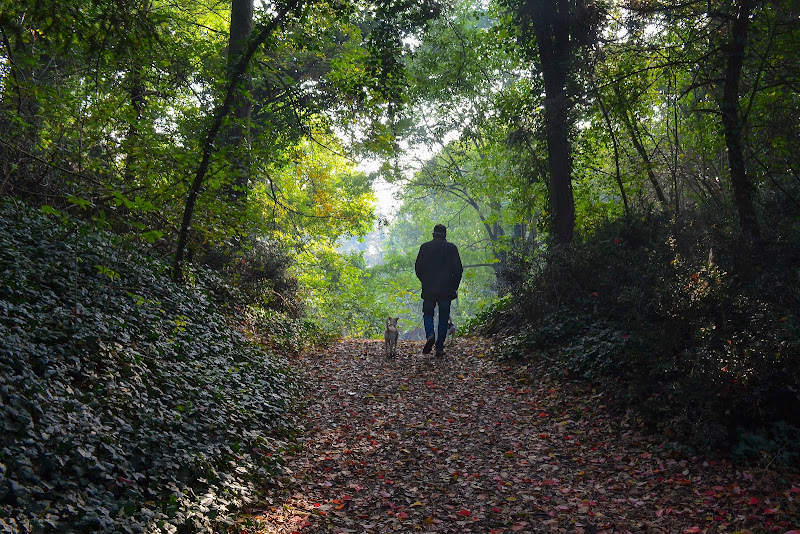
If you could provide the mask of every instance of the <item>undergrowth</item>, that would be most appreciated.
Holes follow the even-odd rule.
[[[552,372],[588,380],[612,394],[622,408],[635,410],[650,431],[660,433],[674,442],[694,450],[723,449],[742,460],[800,465],[800,448],[791,436],[800,432],[800,234],[791,226],[779,237],[772,235],[766,250],[758,253],[738,240],[736,228],[730,221],[698,215],[694,220],[674,221],[663,215],[608,222],[590,238],[567,248],[550,251],[540,262],[529,262],[516,275],[522,281],[499,304],[479,318],[481,334],[497,336],[496,352],[500,358],[522,360],[534,358],[547,364]]]
[[[208,532],[231,522],[238,507],[257,496],[282,463],[281,453],[291,434],[296,381],[271,350],[301,350],[307,341],[302,323],[271,309],[271,323],[278,333],[263,332],[259,345],[247,339],[238,323],[248,323],[248,307],[231,308],[230,299],[238,291],[212,270],[195,270],[184,288],[171,283],[167,266],[138,252],[136,244],[87,225],[6,201],[0,207],[0,522],[0,532]]]

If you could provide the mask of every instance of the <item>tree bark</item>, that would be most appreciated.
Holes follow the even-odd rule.
[[[738,15],[732,25],[726,65],[721,111],[724,134],[728,153],[729,168],[735,204],[739,217],[740,227],[745,237],[757,246],[761,246],[761,237],[754,204],[755,187],[746,172],[742,146],[742,138],[744,123],[739,110],[739,95],[741,75],[750,22],[751,8],[751,0],[740,0]]]
[[[230,80],[238,82],[236,86],[232,108],[233,121],[226,133],[227,158],[232,170],[233,177],[227,196],[233,201],[246,196],[250,174],[249,167],[250,122],[252,107],[250,93],[252,89],[252,78],[247,68],[242,72],[235,72],[237,61],[240,55],[246,50],[247,40],[253,32],[253,0],[232,0],[228,56],[227,60]]]
[[[533,16],[533,24],[538,46],[545,89],[545,123],[548,154],[551,231],[556,241],[562,244],[571,243],[574,233],[575,213],[573,192],[571,182],[571,155],[569,137],[569,114],[570,106],[567,91],[568,72],[571,56],[570,29],[570,6],[568,0],[528,0]]]

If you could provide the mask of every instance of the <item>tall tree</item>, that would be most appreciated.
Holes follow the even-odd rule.
[[[755,188],[746,170],[743,152],[743,139],[744,122],[741,117],[740,104],[741,78],[747,44],[752,8],[751,0],[739,0],[738,6],[730,26],[722,95],[720,106],[724,134],[728,152],[729,167],[734,200],[738,212],[740,224],[743,234],[759,247],[761,244],[760,231],[754,205]]]
[[[281,107],[284,114],[301,115],[305,106],[313,108],[313,100],[327,101],[337,87],[332,75],[324,84],[319,75],[304,79],[298,75],[298,70],[285,71],[284,56],[297,56],[297,49],[321,52],[323,47],[316,44],[314,39],[322,36],[304,33],[306,24],[314,27],[318,21],[322,25],[345,21],[352,14],[364,16],[355,9],[355,4],[350,2],[329,4],[324,1],[304,3],[299,0],[290,0],[285,3],[273,6],[274,10],[265,12],[269,22],[257,25],[247,40],[247,46],[237,57],[232,68],[228,69],[224,88],[214,108],[213,114],[201,145],[201,157],[187,195],[179,230],[173,269],[173,278],[177,281],[181,280],[195,207],[214,162],[215,146],[224,124],[233,110],[240,88],[240,83],[257,51],[269,40],[270,47],[261,58],[265,59],[259,67],[263,72],[274,71],[274,78],[260,80],[261,84],[275,83],[278,91],[263,93],[270,96],[264,108]],[[437,1],[396,3],[390,0],[378,2],[374,11],[365,22],[379,30],[377,34],[387,38],[382,41],[370,32],[358,46],[367,53],[357,59],[371,68],[368,74],[348,86],[363,99],[366,93],[377,101],[368,108],[374,113],[371,119],[376,124],[386,115],[391,119],[392,105],[402,98],[402,63],[396,55],[404,52],[397,45],[402,36],[436,14]],[[278,29],[285,30],[281,36],[287,38],[286,49],[280,49],[281,39],[271,39]],[[287,134],[265,125],[266,134],[279,138]],[[308,129],[309,124],[298,124],[291,136]],[[310,121],[325,122],[318,114]],[[377,112],[382,106],[389,111],[384,115]],[[382,84],[383,80],[390,80],[391,84]]]
[[[173,265],[173,280],[180,283],[183,279],[183,263],[185,258],[191,225],[196,203],[199,196],[208,172],[214,152],[214,146],[224,121],[228,116],[236,99],[240,78],[246,71],[253,56],[258,49],[285,20],[292,10],[299,6],[300,0],[291,0],[281,10],[274,14],[268,22],[257,28],[253,35],[249,40],[247,48],[239,54],[233,68],[228,70],[228,80],[222,100],[218,102],[214,109],[213,115],[202,145],[202,153],[189,191],[184,206]]]
[[[508,7],[519,30],[521,48],[535,61],[543,79],[545,92],[545,126],[548,154],[551,229],[556,242],[566,244],[572,241],[575,224],[575,206],[572,187],[571,154],[570,135],[574,119],[571,115],[575,86],[573,80],[577,66],[576,59],[581,48],[593,42],[598,20],[599,10],[592,0],[504,0],[504,4]]]

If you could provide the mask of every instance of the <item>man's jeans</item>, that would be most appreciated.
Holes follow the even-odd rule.
[[[451,300],[447,299],[423,299],[423,322],[427,339],[434,335],[434,311],[437,304],[439,313],[438,320],[438,334],[436,337],[436,346],[437,350],[443,350],[448,328],[448,324],[450,316]]]

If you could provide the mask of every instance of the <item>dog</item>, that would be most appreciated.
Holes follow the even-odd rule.
[[[448,320],[448,327],[447,331],[448,337],[454,337],[456,333],[456,327],[452,320],[450,320],[452,319]]]
[[[385,357],[390,358],[397,355],[397,344],[399,335],[399,331],[397,325],[399,317],[387,317],[386,324],[386,329],[384,335],[384,345]]]

